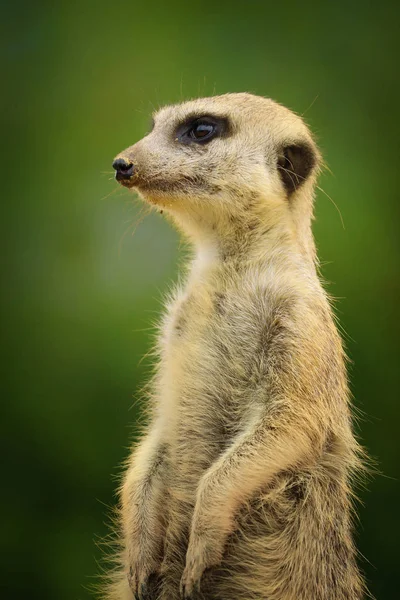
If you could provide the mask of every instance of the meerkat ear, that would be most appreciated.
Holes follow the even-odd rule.
[[[278,168],[281,179],[286,190],[289,195],[298,189],[308,177],[316,163],[316,156],[314,151],[308,143],[302,142],[285,146],[280,151],[278,159]]]

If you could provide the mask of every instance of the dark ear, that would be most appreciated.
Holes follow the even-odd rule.
[[[315,152],[309,144],[303,143],[293,144],[283,147],[279,154],[278,163],[278,170],[284,186],[289,195],[299,188],[309,175],[316,163],[316,159]]]

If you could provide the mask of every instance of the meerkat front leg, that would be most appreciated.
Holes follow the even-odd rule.
[[[290,402],[283,404],[281,399],[274,415],[269,411],[257,418],[247,431],[241,434],[205,474],[199,484],[186,559],[186,565],[181,582],[181,594],[185,600],[190,599],[194,590],[199,590],[201,577],[206,568],[220,564],[228,535],[233,532],[235,516],[240,505],[250,498],[258,490],[271,482],[274,476],[279,472],[312,459],[321,447],[317,440],[323,437],[308,417],[307,410],[303,413],[293,397]],[[294,405],[297,411],[291,410]]]
[[[164,504],[165,494],[166,446],[162,443],[160,429],[156,424],[133,453],[121,492],[122,517],[125,545],[127,575],[131,589],[136,599],[143,600],[147,597],[150,579],[157,576],[162,561],[163,545],[165,529],[165,508]]]

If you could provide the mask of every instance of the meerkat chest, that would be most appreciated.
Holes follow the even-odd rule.
[[[192,430],[194,438],[200,433],[190,426],[194,423],[203,423],[201,436],[216,437],[220,440],[231,437],[241,428],[248,418],[253,400],[248,392],[249,376],[249,366],[259,341],[259,326],[245,286],[236,281],[230,284],[225,280],[211,283],[203,282],[177,294],[175,301],[171,306],[164,327],[162,368],[169,414],[174,416],[176,425]]]
[[[199,285],[177,293],[175,300],[170,306],[164,328],[163,343],[163,350],[166,362],[170,369],[181,367],[183,376],[188,362],[196,359],[196,364],[205,366],[209,358],[209,353],[206,347],[211,335],[216,331],[215,315],[216,311],[215,298],[217,292],[206,285]]]

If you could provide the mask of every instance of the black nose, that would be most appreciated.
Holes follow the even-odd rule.
[[[117,171],[115,176],[117,180],[124,180],[128,179],[132,176],[134,171],[134,167],[132,163],[128,162],[122,158],[117,158],[113,163],[113,168]]]

